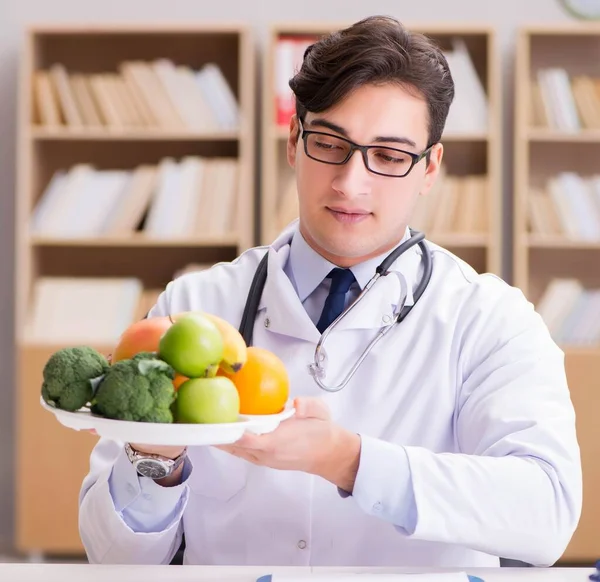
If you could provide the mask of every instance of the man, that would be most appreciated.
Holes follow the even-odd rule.
[[[286,154],[297,175],[300,218],[269,247],[250,249],[235,261],[177,279],[168,286],[149,316],[192,310],[210,311],[239,326],[254,275],[263,256],[268,256],[268,274],[254,321],[254,344],[274,351],[287,365],[296,414],[267,436],[246,435],[234,445],[219,447],[157,447],[101,441],[94,450],[80,497],[80,531],[90,562],[170,563],[185,533],[187,563],[234,565],[426,566],[465,567],[498,565],[499,556],[549,566],[561,556],[577,525],[582,502],[580,457],[562,355],[542,321],[520,292],[491,275],[480,275],[448,251],[430,243],[432,277],[420,300],[416,292],[424,273],[425,252],[417,245],[404,252],[347,315],[331,329],[331,322],[355,300],[387,253],[412,236],[408,224],[419,195],[426,195],[437,178],[444,151],[440,141],[454,89],[444,54],[425,37],[409,32],[393,19],[374,16],[319,41],[306,52],[301,70],[290,82],[297,99],[297,114],[291,122]],[[330,330],[324,346],[327,386],[338,385],[380,330],[392,325],[390,332],[374,346],[345,387],[337,391],[321,390],[307,370],[323,332]],[[136,473],[131,460],[154,454],[176,460],[169,475],[158,480]],[[401,323],[393,324],[393,315],[410,304],[415,307]]]

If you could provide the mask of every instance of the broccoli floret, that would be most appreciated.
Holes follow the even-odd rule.
[[[114,419],[132,421],[170,423],[174,422],[171,406],[175,399],[176,395],[172,381],[175,376],[175,370],[165,362],[152,353],[148,352],[143,352],[130,359],[121,360],[113,364],[101,382],[95,395],[91,409],[94,414]]]
[[[85,346],[63,348],[52,354],[46,363],[43,370],[42,397],[47,403],[52,404],[58,408],[69,411],[75,411],[89,403],[93,396],[93,385],[91,380],[99,377],[106,373],[109,367],[107,359],[93,348]]]

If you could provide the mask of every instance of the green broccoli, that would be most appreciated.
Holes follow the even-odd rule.
[[[121,420],[164,423],[173,423],[173,416],[171,406],[177,396],[172,382],[175,376],[175,370],[155,354],[148,352],[142,352],[129,359],[118,361],[112,365],[100,384],[92,402],[92,413],[109,418]]]
[[[42,396],[45,402],[67,411],[76,411],[90,402],[93,396],[93,379],[100,377],[110,368],[107,359],[93,348],[86,346],[63,348],[52,354],[46,363],[43,370]]]

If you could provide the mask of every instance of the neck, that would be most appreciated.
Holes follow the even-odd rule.
[[[338,255],[331,253],[320,247],[312,238],[300,224],[299,230],[308,245],[317,253],[336,266],[343,268],[350,268],[356,265],[367,261],[375,257],[388,252],[398,246],[404,237],[405,232],[405,228],[402,229],[402,233],[390,242],[377,248],[370,253],[358,257]]]

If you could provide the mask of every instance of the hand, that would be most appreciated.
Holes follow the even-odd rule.
[[[332,422],[329,410],[322,400],[315,398],[298,398],[293,402],[296,410],[294,417],[282,422],[274,432],[262,435],[246,434],[233,444],[216,447],[255,464],[282,470],[297,470],[321,476],[348,492],[352,491],[358,466],[360,451],[360,437],[346,430]]]

